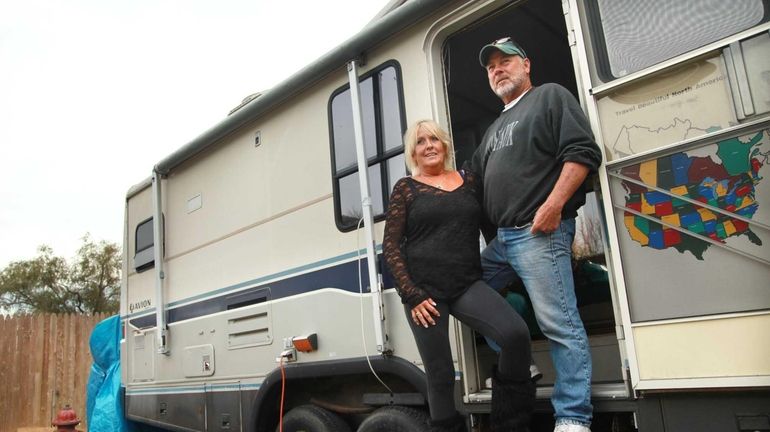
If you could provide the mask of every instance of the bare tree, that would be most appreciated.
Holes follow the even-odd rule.
[[[604,249],[602,237],[601,220],[597,217],[587,216],[582,212],[576,220],[576,228],[575,239],[572,247],[573,251],[573,258],[577,260],[590,258],[604,253]]]

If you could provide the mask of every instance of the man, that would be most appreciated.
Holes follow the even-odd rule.
[[[557,375],[551,400],[555,411],[556,425],[554,432],[590,432],[592,409],[590,398],[591,362],[587,335],[577,309],[571,265],[571,247],[574,236],[577,209],[585,203],[584,180],[601,162],[601,153],[593,138],[588,122],[575,98],[564,88],[553,83],[533,88],[530,78],[530,60],[523,49],[509,37],[484,46],[479,53],[480,64],[486,68],[490,87],[505,105],[503,112],[488,129],[472,160],[472,169],[483,178],[485,211],[490,221],[498,227],[497,234],[482,254],[484,277],[492,287],[499,288],[503,278],[514,270],[522,280],[531,299],[538,324],[550,342],[552,359]]]

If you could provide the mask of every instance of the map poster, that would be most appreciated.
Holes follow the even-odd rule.
[[[644,321],[746,311],[770,308],[770,179],[770,129],[761,129],[706,144],[697,148],[648,158],[643,161],[611,170],[611,188],[626,283],[633,321]]]
[[[658,148],[728,127],[737,123],[723,59],[719,56],[684,65],[662,75],[656,75],[602,97],[597,102],[607,160],[613,160]]]

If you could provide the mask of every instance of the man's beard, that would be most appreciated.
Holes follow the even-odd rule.
[[[517,89],[521,86],[522,80],[518,77],[509,77],[507,81],[494,87],[493,91],[498,97],[502,99],[515,93]]]

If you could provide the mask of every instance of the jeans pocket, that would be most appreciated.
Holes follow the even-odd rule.
[[[574,240],[575,234],[575,219],[569,219],[561,222],[558,230],[561,237],[561,241],[570,248]]]

